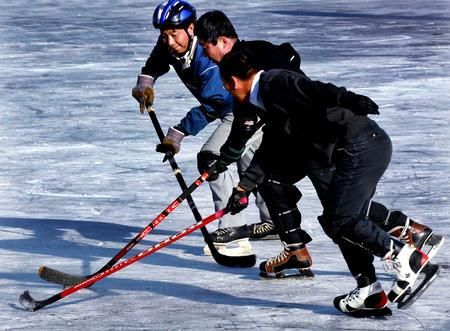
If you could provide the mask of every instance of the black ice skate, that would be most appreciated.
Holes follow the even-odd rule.
[[[398,308],[403,309],[407,308],[415,302],[431,284],[435,279],[439,273],[440,267],[436,265],[429,263],[430,259],[426,254],[410,245],[404,244],[403,247],[401,245],[393,244],[394,247],[387,259],[392,261],[393,267],[397,274],[397,278],[394,282],[388,297],[391,302],[398,303]]]
[[[348,315],[355,317],[379,317],[392,315],[391,309],[387,307],[388,299],[379,281],[376,281],[371,283],[368,277],[364,276],[359,276],[357,279],[357,288],[352,291],[348,294],[339,296],[334,299],[334,306],[340,311]]]
[[[217,230],[211,233],[210,234],[212,242],[213,240],[214,245],[220,253],[225,255],[232,256],[248,255],[253,254],[251,246],[249,242],[249,236],[250,232],[246,224],[239,227],[229,227]],[[204,253],[207,255],[211,255],[210,248],[206,245],[204,248]]]
[[[414,221],[408,218],[404,226],[398,226],[390,230],[389,234],[399,239],[405,243],[412,245],[418,249],[423,251],[427,254],[430,259],[433,258],[444,242],[444,238],[442,236],[434,234],[432,229],[425,225]]]
[[[277,256],[269,259],[260,264],[260,276],[267,278],[283,278],[290,277],[311,278],[315,276],[310,269],[312,265],[312,261],[308,251],[303,243],[298,244],[293,244],[285,245],[284,250]],[[288,271],[293,269],[297,271],[294,273],[285,273]]]
[[[279,239],[279,237],[275,228],[273,224],[267,221],[262,222],[249,225],[250,235],[250,240],[270,240]]]

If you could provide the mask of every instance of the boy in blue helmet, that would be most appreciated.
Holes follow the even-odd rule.
[[[203,173],[218,157],[220,148],[228,137],[233,119],[232,109],[233,105],[233,98],[223,87],[218,68],[216,64],[203,54],[202,48],[194,35],[194,25],[196,18],[196,9],[186,1],[176,0],[169,0],[158,5],[154,12],[153,19],[153,24],[161,33],[155,46],[138,76],[137,84],[132,91],[132,95],[139,101],[141,113],[153,103],[153,86],[156,79],[169,71],[171,65],[182,81],[198,101],[200,105],[189,110],[185,116],[177,125],[170,127],[162,143],[157,146],[156,151],[163,153],[171,152],[175,154],[179,152],[181,143],[185,136],[195,135],[210,123],[219,118],[221,122],[202,148],[198,155],[197,160],[199,171]],[[243,215],[226,215],[219,221],[219,229],[211,233],[211,239],[224,254],[248,254],[251,250],[251,246],[248,240],[250,232],[247,226]],[[232,175],[228,171],[211,177],[210,186],[216,210],[224,209],[234,186]],[[261,140],[262,135],[258,133],[251,138],[247,144],[246,150],[238,164],[238,171],[243,172],[250,162]],[[260,212],[260,218],[264,221],[270,221],[270,217],[264,202],[257,193],[256,202]],[[239,247],[227,250],[225,245],[236,241]],[[205,253],[210,253],[205,248]]]

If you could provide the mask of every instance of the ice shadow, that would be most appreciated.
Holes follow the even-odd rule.
[[[87,220],[36,219],[16,218],[0,218],[0,231],[16,232],[20,235],[19,239],[15,238],[0,240],[0,249],[28,254],[48,256],[53,258],[74,259],[81,261],[82,266],[62,271],[83,275],[90,275],[101,267],[120,251],[142,228],[118,224]],[[160,267],[175,267],[190,270],[198,270],[239,275],[241,279],[259,279],[258,261],[253,268],[231,268],[218,265],[211,257],[202,255],[203,238],[198,231],[189,235],[198,235],[199,245],[195,246],[183,244],[182,239],[170,245],[170,249],[180,250],[181,254],[173,251],[167,252],[166,247],[139,261],[139,263],[147,265],[154,265]],[[153,245],[176,232],[156,228],[140,243],[129,252],[124,258],[128,258]],[[315,266],[314,271],[317,276],[342,276],[349,277],[349,273],[345,270],[330,270],[318,269]],[[103,241],[119,243],[118,248],[107,247],[95,244]],[[69,231],[76,231],[77,235],[75,241],[66,238]],[[24,280],[21,276],[11,279]],[[40,281],[37,277],[29,281]],[[86,243],[86,239],[90,239],[90,244]],[[134,269],[137,265],[128,267]],[[40,266],[37,261],[36,269]],[[12,278],[6,274],[6,278]],[[325,266],[316,266],[321,268]]]
[[[169,281],[153,280],[118,279],[111,278],[102,284],[96,284],[95,286],[83,291],[90,291],[94,295],[87,297],[85,292],[82,298],[76,298],[77,294],[73,293],[70,298],[64,298],[60,301],[53,304],[47,308],[77,304],[92,301],[97,298],[108,296],[128,295],[118,291],[137,292],[149,291],[149,293],[156,294],[166,297],[171,297],[197,303],[203,303],[215,305],[223,305],[240,307],[249,306],[265,308],[273,308],[296,309],[312,311],[316,313],[331,315],[341,315],[332,306],[326,305],[308,303],[307,296],[302,295],[302,288],[299,283],[298,302],[286,302],[252,297],[238,296],[232,294],[195,285],[183,283],[177,283]],[[31,293],[34,299],[39,300],[45,299],[35,288]],[[23,309],[19,304],[10,303],[10,307],[17,309]],[[29,281],[35,276],[29,273],[26,277]],[[41,286],[48,289],[48,284]],[[94,301],[91,305],[95,305]]]
[[[65,270],[69,272],[78,272],[85,275],[93,273],[121,250],[142,228],[131,226],[87,220],[35,219],[19,218],[0,218],[0,232],[8,232],[9,239],[0,240],[0,249],[21,253],[48,256],[53,258],[76,259],[82,261],[82,270]],[[176,266],[182,268],[195,268],[214,271],[217,265],[213,262],[211,257],[205,257],[200,261],[194,261],[191,257],[203,256],[203,238],[199,231],[188,235],[198,237],[199,246],[183,244],[183,239],[170,245],[171,249],[181,250],[182,254],[175,255],[165,252],[166,247],[139,262],[161,266]],[[130,257],[168,237],[177,232],[156,228],[124,257]],[[110,242],[120,243],[117,248],[106,247],[97,243]],[[73,230],[77,233],[74,241],[66,238]],[[237,269],[225,268],[216,271],[235,273]],[[180,226],[180,230],[186,226]]]

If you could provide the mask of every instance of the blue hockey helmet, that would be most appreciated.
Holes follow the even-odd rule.
[[[161,30],[171,28],[187,28],[188,25],[196,21],[196,11],[194,7],[187,2],[182,0],[167,0],[157,6],[154,12],[153,17],[153,24],[155,28]]]

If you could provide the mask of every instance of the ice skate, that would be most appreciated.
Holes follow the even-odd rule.
[[[357,279],[357,288],[346,295],[339,296],[334,299],[334,306],[340,311],[348,315],[355,317],[375,317],[388,316],[392,315],[391,309],[387,307],[388,299],[379,281],[376,281],[371,283],[368,277],[364,276],[359,276]]]
[[[279,239],[279,237],[275,228],[273,224],[267,221],[262,222],[249,225],[250,235],[250,240],[272,240]]]
[[[260,276],[267,278],[284,278],[288,277],[311,278],[315,276],[310,269],[312,265],[312,261],[308,251],[303,243],[299,243],[297,244],[292,244],[286,245],[281,253],[277,256],[269,259],[260,264]],[[292,269],[296,272],[291,273]]]
[[[249,230],[247,225],[237,227],[229,227],[217,230],[211,233],[210,235],[214,245],[220,253],[225,255],[232,256],[249,255],[253,254],[252,247],[249,241]],[[207,244],[204,248],[204,255],[211,255],[211,252]]]
[[[445,239],[442,236],[434,234],[432,229],[427,226],[407,218],[406,222],[404,226],[398,226],[390,230],[389,234],[399,239],[405,243],[412,245],[416,248],[423,251],[427,254],[430,259],[435,255],[442,245]]]
[[[388,295],[390,301],[398,304],[400,309],[409,307],[413,302],[419,298],[435,279],[439,273],[440,267],[436,265],[429,263],[430,259],[426,254],[412,246],[405,244],[401,245],[393,244],[393,248],[386,259],[392,261],[392,265],[397,275],[397,279],[395,280],[391,289]],[[416,282],[419,278],[420,280]]]

